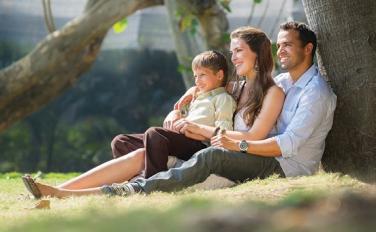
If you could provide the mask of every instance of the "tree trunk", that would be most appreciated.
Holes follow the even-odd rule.
[[[193,57],[204,50],[212,49],[223,50],[226,43],[224,36],[228,29],[228,20],[223,10],[219,7],[218,3],[214,0],[196,1],[198,0],[165,0],[165,4],[168,12],[169,20],[175,45],[176,53],[180,64],[182,68],[180,69],[183,76],[184,83],[187,89],[193,85],[194,81],[192,77],[191,64]],[[189,30],[181,31],[180,24],[182,19],[176,13],[182,11],[184,11],[188,14],[196,16],[201,25],[201,33],[192,34]]]
[[[327,145],[323,160],[324,169],[330,171],[338,171],[363,177],[369,180],[376,180],[376,174],[376,70],[376,1],[372,0],[355,1],[351,0],[303,0],[305,10],[309,24],[318,36],[318,58],[320,69],[328,78],[338,98],[333,127],[331,132],[327,139]]]
[[[87,71],[95,60],[101,45],[102,41],[108,30],[113,24],[123,18],[132,14],[137,10],[151,6],[163,4],[163,0],[111,0],[113,1],[101,0],[95,1],[89,0],[85,12],[82,16],[72,20],[60,30],[48,35],[42,42],[37,45],[35,49],[22,59],[10,66],[0,71],[0,131],[4,130],[13,123],[25,117],[31,113],[39,109],[60,94],[74,83],[79,78],[81,74]]]

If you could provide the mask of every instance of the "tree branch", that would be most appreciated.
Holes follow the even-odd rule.
[[[58,96],[66,89],[75,83],[82,73],[87,71],[95,60],[108,29],[117,21],[132,14],[137,10],[152,6],[163,4],[163,0],[114,0],[110,1],[102,0],[96,1],[89,1],[83,15],[70,21],[60,30],[49,35],[37,45],[35,49],[26,56],[10,66],[0,71],[0,131],[2,131],[15,122],[25,117],[45,105],[53,99]]]

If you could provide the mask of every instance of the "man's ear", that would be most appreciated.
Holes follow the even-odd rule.
[[[311,43],[309,43],[305,45],[304,50],[306,55],[312,54],[313,48],[313,44]]]

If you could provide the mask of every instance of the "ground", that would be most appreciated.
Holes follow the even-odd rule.
[[[47,198],[50,204],[50,209],[36,209],[35,205],[39,202],[28,196],[18,173],[0,174],[0,231],[141,231],[372,231],[376,226],[376,188],[374,184],[364,183],[349,176],[338,174],[320,173],[311,177],[281,178],[274,176],[264,180],[255,180],[229,188],[213,190],[199,190],[190,188],[176,193],[164,193],[158,192],[147,196],[143,195],[132,196],[127,198],[99,196],[77,197],[62,199]],[[44,175],[41,181],[52,184],[60,183],[76,174],[60,174],[53,173]]]

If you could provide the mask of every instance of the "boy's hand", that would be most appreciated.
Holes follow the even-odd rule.
[[[181,118],[181,114],[179,110],[174,110],[170,112],[166,117],[163,123],[163,128],[167,129],[174,130],[174,128],[173,126],[175,122]]]

